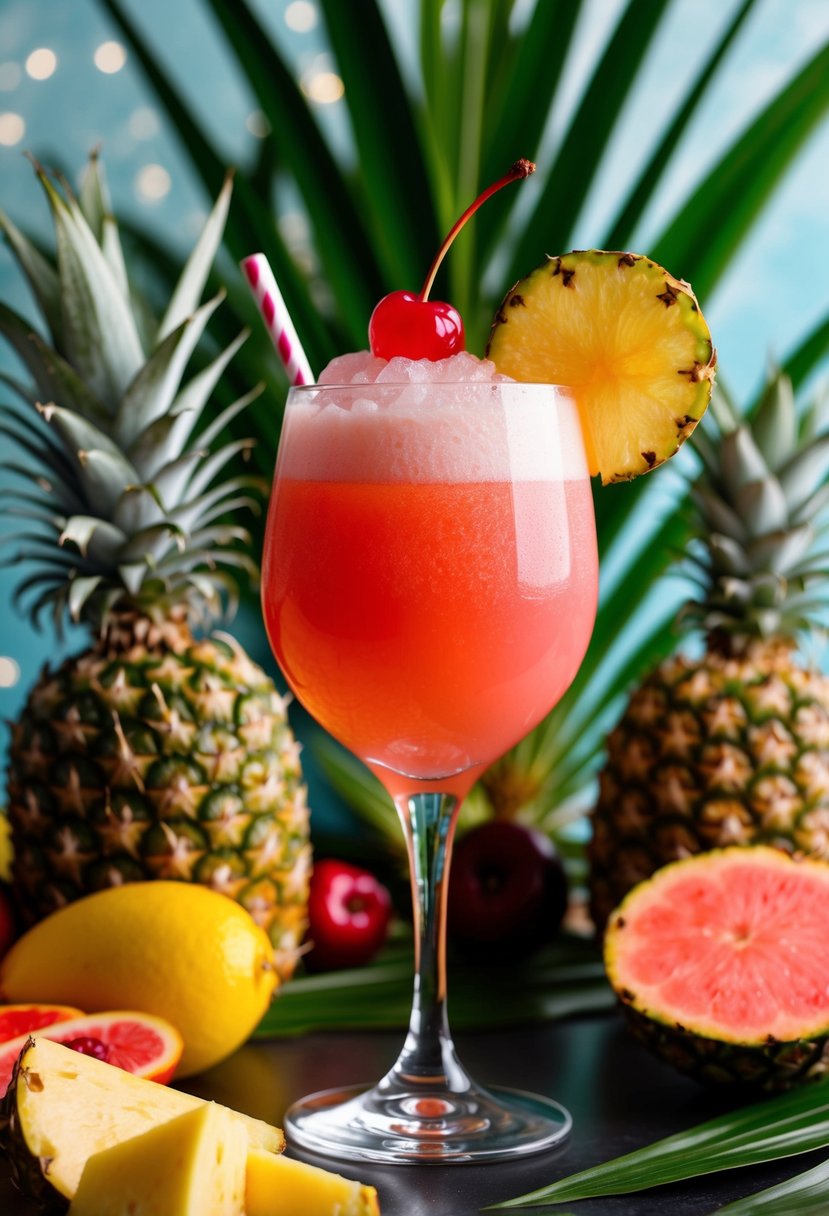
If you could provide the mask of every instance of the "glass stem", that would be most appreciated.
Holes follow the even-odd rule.
[[[389,1077],[408,1087],[412,1085],[463,1092],[471,1082],[457,1059],[449,1031],[446,994],[446,916],[449,866],[454,829],[460,802],[454,794],[419,793],[394,799],[406,838],[412,887],[414,927],[415,969],[413,1000],[408,1033],[401,1053]]]

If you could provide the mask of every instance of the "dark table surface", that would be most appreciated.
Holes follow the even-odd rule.
[[[457,1035],[461,1058],[478,1081],[547,1093],[564,1103],[574,1115],[575,1128],[566,1146],[516,1162],[485,1165],[375,1167],[305,1158],[377,1186],[383,1216],[473,1216],[484,1205],[509,1198],[707,1119],[727,1108],[728,1102],[684,1079],[654,1059],[627,1035],[616,1013],[519,1030]],[[342,1084],[378,1079],[393,1060],[402,1039],[398,1033],[314,1034],[303,1039],[251,1044],[187,1088],[270,1122],[279,1122],[288,1103],[305,1093]],[[816,1164],[822,1154],[811,1153],[768,1166],[735,1171],[630,1196],[600,1199],[548,1210],[588,1216],[705,1216],[727,1202],[761,1189]],[[12,1189],[4,1163],[0,1161],[0,1216],[31,1216],[32,1210]]]

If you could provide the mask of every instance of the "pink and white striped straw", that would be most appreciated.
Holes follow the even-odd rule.
[[[256,253],[244,259],[241,264],[266,326],[285,369],[291,386],[297,386],[315,383],[309,363],[270,266],[264,254]]]

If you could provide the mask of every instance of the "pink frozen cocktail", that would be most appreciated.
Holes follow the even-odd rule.
[[[326,729],[399,788],[398,773],[439,790],[471,785],[476,774],[536,725],[571,683],[587,646],[595,612],[597,573],[591,492],[575,406],[559,392],[505,382],[489,364],[464,353],[439,362],[383,361],[361,354],[336,360],[321,380],[353,383],[300,394],[288,410],[265,552],[263,606],[270,640],[285,675],[301,702]]]

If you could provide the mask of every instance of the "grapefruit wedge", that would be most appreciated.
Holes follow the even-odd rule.
[[[72,1006],[52,1004],[0,1004],[0,1045],[21,1036],[40,1031],[45,1028],[68,1020],[83,1017],[83,1011]]]
[[[37,1029],[37,1037],[50,1039],[138,1076],[164,1084],[172,1078],[183,1051],[183,1042],[177,1030],[163,1019],[143,1013],[118,1011],[76,1017]],[[31,1035],[25,1033],[0,1045],[0,1094],[4,1094],[12,1077],[15,1063]]]

